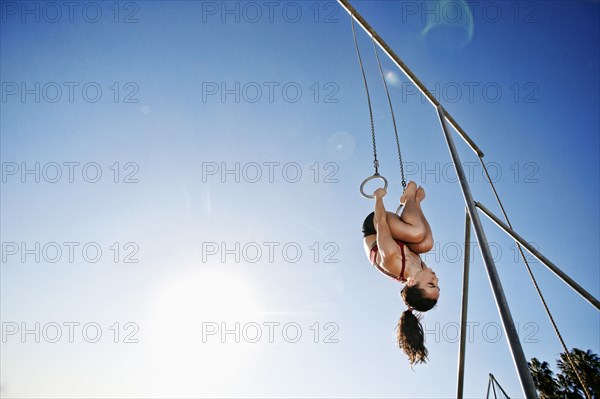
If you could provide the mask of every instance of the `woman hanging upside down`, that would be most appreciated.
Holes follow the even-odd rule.
[[[383,189],[377,189],[374,194],[375,198],[375,211],[368,215],[363,224],[364,248],[371,263],[384,274],[404,284],[401,295],[408,308],[401,316],[398,324],[397,335],[398,344],[408,357],[411,364],[426,363],[428,352],[424,345],[424,334],[419,318],[413,314],[413,310],[425,312],[433,308],[436,304],[440,294],[438,279],[432,269],[426,266],[418,254],[430,251],[433,245],[433,239],[430,227],[419,205],[426,195],[422,187],[417,188],[416,182],[410,181],[400,200],[404,205],[401,217],[384,209],[383,198],[387,192]]]

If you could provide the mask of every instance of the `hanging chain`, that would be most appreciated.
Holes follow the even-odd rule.
[[[369,108],[370,120],[372,140],[374,160],[375,175],[379,175],[378,169],[379,163],[377,157],[374,122],[371,101],[368,86],[360,52],[357,40],[354,24],[354,17],[352,14],[351,19],[351,23],[354,41],[362,74]]]
[[[392,103],[387,84],[383,71],[380,59],[378,53],[377,47],[373,38],[371,36],[379,68],[385,89],[390,109],[392,119],[393,123],[394,132],[396,143],[401,175],[401,181],[404,193],[406,186],[406,181],[404,171],[403,163],[400,146],[397,129],[397,126],[393,108]]]

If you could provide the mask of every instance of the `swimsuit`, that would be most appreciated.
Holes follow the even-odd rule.
[[[375,267],[380,271],[386,275],[394,279],[403,283],[407,281],[404,277],[404,274],[406,262],[404,247],[405,244],[401,241],[395,240],[399,247],[400,247],[400,251],[402,256],[402,266],[400,276],[395,276],[384,269],[376,263],[376,259],[378,248],[376,241],[370,251],[370,255],[369,258],[374,267]]]
[[[405,244],[399,240],[395,240],[400,248],[402,259],[402,266],[400,276],[396,276],[388,272],[376,263],[376,257],[378,250],[377,242],[375,242],[372,248],[371,247],[369,258],[374,267],[375,267],[381,272],[397,281],[404,283],[407,281],[404,277],[404,274],[406,262],[406,258],[404,248]],[[373,221],[374,217],[374,212],[371,212],[365,219],[362,226],[363,238],[370,235],[377,234]],[[423,269],[423,262],[421,259],[421,266]]]

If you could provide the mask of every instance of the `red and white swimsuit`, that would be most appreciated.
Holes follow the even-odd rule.
[[[404,283],[407,281],[404,277],[404,273],[406,264],[406,258],[404,248],[405,244],[399,240],[395,240],[400,248],[402,259],[402,266],[400,276],[396,276],[390,273],[384,269],[376,263],[376,258],[378,250],[377,242],[376,241],[370,251],[370,255],[369,258],[373,266],[377,268],[379,271],[397,281]],[[421,259],[421,267],[423,267],[423,263]]]

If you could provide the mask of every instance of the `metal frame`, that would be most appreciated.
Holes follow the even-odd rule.
[[[496,387],[496,385],[507,399],[511,399],[510,398],[499,383],[491,373],[489,375],[489,379],[486,396],[487,399],[491,399],[489,394],[490,390],[490,386],[492,388],[494,396],[494,399],[497,399],[498,395],[497,397]]]
[[[395,53],[358,12],[353,7],[348,0],[338,0],[342,7],[349,13],[368,35],[372,37],[379,46],[385,53],[396,65],[411,81],[430,102],[433,106],[437,107],[440,103],[429,91],[426,87],[399,57]],[[484,153],[481,150],[456,121],[450,115],[446,115],[450,124],[458,133],[471,149],[479,156],[483,157]]]
[[[550,270],[566,284],[568,285],[598,310],[600,310],[600,302],[587,291],[583,288],[537,250],[506,224],[502,221],[481,203],[477,202],[474,205],[481,210],[484,214],[507,234],[524,247],[544,265]]]
[[[465,250],[463,274],[462,293],[461,318],[460,330],[459,353],[458,367],[457,388],[457,399],[463,399],[464,375],[464,365],[466,345],[467,310],[468,306],[469,275],[470,255],[471,220],[467,208],[465,211]]]
[[[516,330],[481,222],[477,208],[481,209],[485,214],[507,233],[524,246],[545,265],[595,307],[600,310],[600,302],[575,282],[551,262],[532,247],[522,238],[498,219],[482,205],[474,201],[448,125],[449,123],[452,127],[467,144],[481,159],[485,155],[454,119],[443,108],[438,100],[430,93],[426,87],[347,0],[336,0],[374,41],[394,63],[411,81],[430,102],[436,108],[443,132],[460,184],[467,210],[467,232],[471,221],[477,238],[492,290],[507,339],[524,396],[529,399],[538,397]],[[461,328],[461,340],[458,371],[457,396],[461,397],[463,388],[464,366],[464,339],[465,328]],[[463,300],[461,316],[461,327],[466,323],[466,316],[468,296],[468,276],[463,276]],[[468,275],[468,264],[465,264],[465,273]]]
[[[537,393],[518,335],[502,286],[488,242],[477,211],[463,167],[451,134],[446,124],[445,111],[440,104],[437,108],[438,114],[442,128],[457,175],[460,183],[468,213],[472,221],[475,233],[486,269],[488,277],[511,352],[514,364],[518,374],[525,397],[530,398],[537,398]]]

